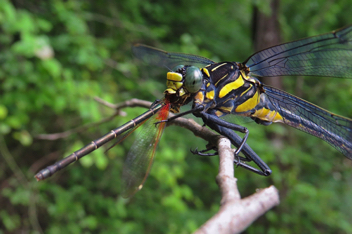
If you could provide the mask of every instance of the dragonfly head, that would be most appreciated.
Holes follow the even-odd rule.
[[[179,65],[174,68],[172,72],[167,72],[167,89],[164,91],[165,97],[172,105],[171,111],[175,113],[179,112],[179,108],[183,105],[189,102],[191,96],[199,91],[203,84],[203,77],[202,73],[198,67],[192,66]]]

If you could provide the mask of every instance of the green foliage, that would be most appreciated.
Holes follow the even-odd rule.
[[[69,0],[35,1],[16,1],[0,0],[0,216],[0,233],[16,233],[20,232],[45,233],[191,233],[216,212],[219,206],[220,196],[215,180],[218,168],[218,157],[204,158],[192,156],[188,148],[203,148],[206,143],[185,130],[174,126],[167,128],[159,145],[152,171],[143,189],[130,199],[120,198],[121,172],[125,155],[133,141],[129,138],[122,144],[105,154],[103,149],[96,151],[48,180],[38,183],[32,177],[41,168],[65,156],[143,112],[143,108],[127,108],[126,115],[83,131],[76,131],[56,140],[43,140],[40,134],[63,133],[92,122],[97,122],[114,114],[112,110],[94,101],[95,96],[116,104],[134,97],[152,101],[161,97],[165,84],[165,70],[158,68],[150,68],[132,59],[130,48],[133,43],[140,42],[167,50],[201,55],[217,61],[244,61],[252,52],[251,28],[254,6],[267,14],[271,13],[269,1],[140,1],[136,0],[114,1],[85,1]],[[352,233],[351,171],[352,163],[319,139],[278,124],[267,127],[249,123],[250,136],[248,142],[273,170],[273,175],[267,178],[261,177],[240,168],[235,169],[242,197],[253,193],[258,188],[274,185],[280,190],[281,204],[254,223],[247,233]],[[281,4],[279,19],[283,37],[286,41],[327,32],[350,23],[351,4],[349,0],[331,1],[316,0],[306,1],[283,0]],[[352,116],[351,100],[352,80],[298,77],[284,79],[285,89],[327,109],[345,116]],[[280,136],[281,142],[270,141],[273,134]],[[191,140],[185,141],[186,134]]]

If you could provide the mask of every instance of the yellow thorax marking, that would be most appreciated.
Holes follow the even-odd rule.
[[[221,89],[219,93],[219,97],[221,98],[225,96],[230,92],[233,90],[235,90],[242,86],[244,83],[244,81],[240,75],[236,80],[231,82],[227,84]]]
[[[219,82],[228,76],[228,73],[227,73],[215,83],[215,86],[217,86]]]
[[[218,110],[215,112],[215,115],[219,117],[223,115],[223,112],[222,112]]]
[[[258,93],[259,92],[256,92],[253,97],[250,98],[246,101],[237,107],[235,111],[238,112],[244,112],[248,111],[252,109],[259,103],[260,99]]]
[[[249,80],[250,82],[251,78],[251,77],[245,74],[246,73],[242,70],[240,71],[242,76],[245,80]]]
[[[214,98],[214,90],[210,91],[206,93],[206,98],[209,99],[213,100]]]
[[[228,63],[223,63],[219,65],[211,70],[213,72],[220,67],[226,65]]]
[[[202,70],[209,78],[210,76],[208,69],[204,68],[202,68]]]
[[[204,96],[202,92],[198,92],[195,97],[196,103],[198,103],[202,104],[204,101]]]
[[[252,83],[248,88],[249,89],[247,89],[240,94],[240,97],[247,93],[248,91],[252,89],[253,85],[252,87]]]
[[[232,109],[233,111],[233,106],[227,106],[229,107],[221,106],[220,109],[227,113],[231,113]]]

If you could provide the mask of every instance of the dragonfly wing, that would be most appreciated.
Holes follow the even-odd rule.
[[[123,187],[124,191],[122,193],[122,197],[129,197],[141,189],[150,171],[154,158],[156,148],[166,124],[165,122],[159,124],[155,127],[155,122],[167,119],[169,111],[170,105],[165,105],[161,110],[148,120],[141,126],[141,130],[138,135],[135,141],[128,154],[124,165],[123,172]]]
[[[306,101],[283,91],[269,86],[263,86],[264,90],[269,102],[273,105],[273,107],[283,118],[283,122],[288,125],[318,137],[326,141],[350,159],[352,159],[352,120],[332,113]]]
[[[264,76],[268,77],[275,76],[291,75],[314,76],[352,78],[352,26],[348,26],[334,32],[278,45],[265,49],[254,54],[243,63],[250,68],[251,75],[256,76]]]
[[[168,52],[159,49],[144,45],[140,44],[135,44],[132,48],[133,53],[135,57],[143,61],[148,64],[156,65],[161,67],[165,67],[171,69],[178,65],[192,65],[202,67],[206,65],[214,63],[215,62],[204,57],[188,54]]]

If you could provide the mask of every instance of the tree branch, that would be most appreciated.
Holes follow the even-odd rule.
[[[243,199],[241,199],[237,186],[237,180],[234,176],[234,169],[233,158],[234,156],[230,141],[225,138],[220,138],[218,142],[218,148],[220,161],[219,172],[216,179],[221,191],[222,197],[220,210],[210,219],[195,232],[195,234],[216,233],[239,233],[245,230],[249,225],[266,212],[273,207],[279,204],[279,197],[277,189],[273,186],[263,189],[248,197]]]
[[[167,124],[170,125],[177,125],[188,129],[196,136],[201,138],[207,141],[211,144],[217,143],[220,161],[219,172],[216,179],[222,195],[220,210],[210,219],[195,232],[196,234],[211,233],[239,233],[246,229],[249,225],[266,212],[273,207],[279,204],[279,197],[278,192],[274,186],[259,190],[254,194],[242,200],[237,187],[237,180],[234,176],[234,152],[231,148],[231,144],[229,140],[220,136],[208,128],[200,125],[192,119],[178,118]],[[136,106],[148,108],[152,103],[137,99],[132,99],[116,105],[107,102],[99,98],[95,98],[96,101],[108,107],[117,110],[113,115],[103,120],[96,123],[86,125],[67,132],[54,134],[47,134],[40,139],[53,139],[56,137],[64,137],[66,133],[70,134],[74,132],[82,131],[92,126],[98,125],[111,119],[120,114],[120,109],[127,107],[134,107]]]

